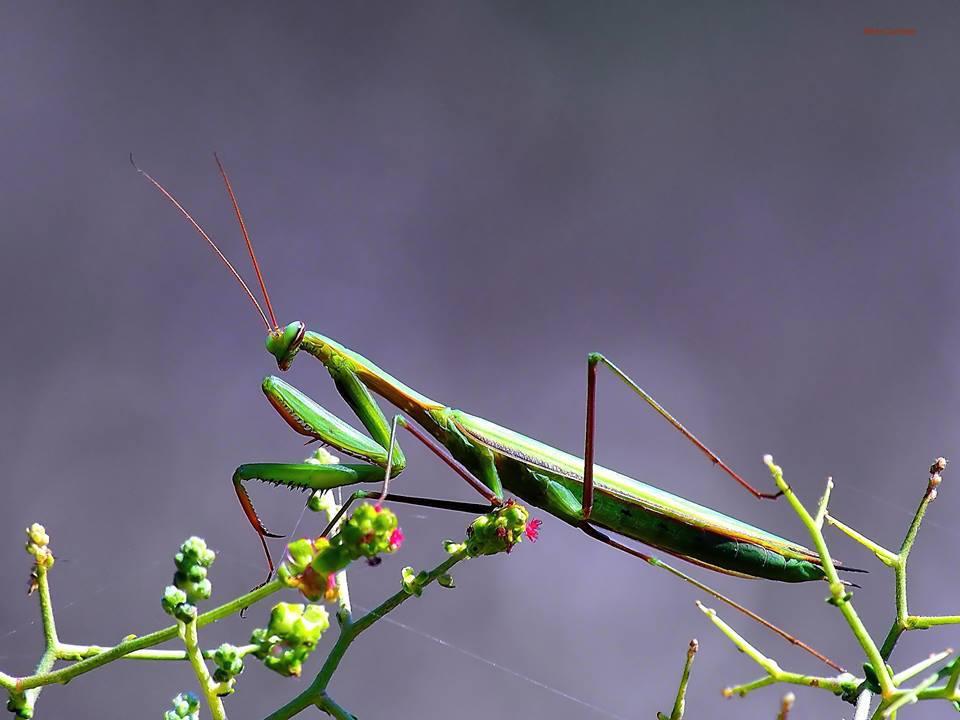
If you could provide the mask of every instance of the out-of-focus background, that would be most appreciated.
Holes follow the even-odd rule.
[[[393,3],[276,5],[36,2],[0,8],[0,187],[2,322],[6,336],[1,382],[0,669],[28,672],[41,645],[21,529],[35,520],[47,524],[59,561],[51,577],[60,631],[66,641],[107,644],[167,624],[158,602],[178,543],[199,533],[221,554],[212,572],[216,601],[241,593],[264,577],[259,545],[237,504],[228,478],[241,461],[302,459],[308,451],[263,399],[258,382],[275,369],[250,304],[193,231],[131,167],[128,153],[176,193],[246,272],[242,243],[210,152],[220,151],[234,181],[283,323],[297,319],[363,353],[426,394],[574,452],[582,447],[586,353],[601,350],[634,376],[752,482],[770,486],[760,456],[771,451],[802,498],[813,503],[832,474],[835,514],[891,547],[899,543],[936,456],[960,453],[956,280],[960,263],[960,103],[956,89],[960,13],[952,3],[687,5],[631,3]],[[648,718],[670,707],[688,639],[702,642],[687,707],[690,718],[773,718],[782,690],[724,702],[720,689],[761,675],[693,606],[702,594],[547,517],[539,543],[460,568],[455,592],[433,589],[363,637],[350,652],[330,691],[361,718]],[[756,503],[608,376],[600,385],[598,461],[792,538],[807,540],[785,503]],[[43,692],[38,717],[158,717],[174,694],[195,685],[186,664],[147,666],[129,661]],[[821,586],[751,582],[696,573],[859,673],[859,652]],[[949,470],[911,559],[911,609],[919,613],[957,612],[959,478]],[[401,555],[351,574],[354,602],[368,608],[397,588],[401,566],[432,567],[442,556],[441,539],[461,536],[467,517],[398,507],[409,542]],[[854,597],[867,625],[881,638],[893,614],[889,572],[833,532],[835,554],[872,570]],[[251,662],[227,708],[234,718],[259,718],[303,689]],[[406,442],[410,463],[396,490],[471,500],[470,491],[422,449]],[[255,501],[271,528],[290,530],[301,511],[300,495],[254,486]],[[819,673],[817,663],[731,612],[721,613],[786,667]],[[350,417],[321,366],[304,357],[289,378],[336,412]],[[905,637],[894,658],[901,667],[960,640],[950,629]],[[204,644],[243,640],[266,617],[266,605],[203,632]],[[799,690],[797,718],[849,718],[853,711],[821,693]],[[870,27],[916,29],[910,36],[867,36]],[[943,706],[915,709],[910,717],[941,717]]]

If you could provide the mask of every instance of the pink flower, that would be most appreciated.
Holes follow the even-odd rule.
[[[541,519],[531,519],[526,525],[524,532],[528,539],[532,542],[536,542],[539,536],[539,529],[542,523]]]
[[[402,530],[398,527],[399,528],[394,529],[390,537],[389,542],[392,550],[396,551],[400,547],[404,540],[404,535]]]

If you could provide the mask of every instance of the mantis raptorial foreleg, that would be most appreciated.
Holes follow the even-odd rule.
[[[277,536],[264,528],[242,483],[249,479],[313,490],[325,490],[352,484],[384,481],[388,468],[391,475],[399,474],[404,469],[406,461],[401,449],[391,441],[391,427],[375,399],[354,374],[339,367],[330,367],[330,372],[340,393],[373,438],[368,437],[325,409],[305,394],[276,377],[265,378],[262,388],[271,403],[294,430],[314,440],[318,440],[354,457],[369,461],[371,465],[362,464],[268,463],[245,464],[238,467],[233,476],[233,483],[244,512],[259,535],[272,573],[273,563],[264,538]]]
[[[710,459],[712,463],[718,466],[757,499],[775,499],[783,493],[766,493],[758,490],[744,480],[705,445],[648,393],[612,362],[601,353],[588,353],[587,372],[586,428],[585,434],[582,509],[583,520],[589,520],[592,509],[594,492],[593,470],[594,466],[596,391],[597,365],[604,365],[617,377]]]
[[[243,485],[244,481],[253,479],[308,490],[321,491],[354,484],[384,482],[381,499],[386,498],[389,479],[396,476],[405,468],[406,461],[397,441],[397,428],[405,428],[442,460],[493,506],[502,503],[502,494],[491,489],[433,439],[397,414],[389,424],[375,399],[353,373],[335,367],[331,373],[341,394],[374,438],[368,437],[325,409],[298,389],[275,377],[268,377],[263,384],[264,392],[281,415],[297,432],[374,464],[263,463],[243,464],[236,469],[233,480],[240,503],[251,525],[257,530],[272,574],[273,562],[264,538],[280,536],[265,529]],[[488,482],[499,491],[500,485],[492,459],[485,468]]]

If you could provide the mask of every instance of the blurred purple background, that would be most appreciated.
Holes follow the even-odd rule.
[[[899,544],[935,456],[959,451],[956,280],[960,258],[960,103],[956,89],[960,13],[954,3],[765,4],[517,3],[212,4],[31,2],[0,7],[0,89],[3,325],[8,339],[0,384],[2,445],[0,669],[21,674],[32,666],[41,641],[21,530],[35,520],[47,524],[59,561],[51,579],[64,641],[107,644],[167,624],[158,602],[178,543],[199,532],[221,553],[212,573],[216,601],[237,595],[262,579],[262,556],[229,486],[233,466],[248,460],[300,460],[307,452],[260,395],[259,379],[276,370],[248,302],[193,231],[129,166],[128,153],[175,192],[245,270],[242,244],[210,152],[222,152],[261,255],[278,314],[339,339],[430,396],[574,452],[582,448],[585,353],[601,350],[632,374],[744,475],[769,485],[760,457],[772,451],[802,498],[813,503],[829,473],[837,480],[833,512],[890,547]],[[455,591],[432,590],[391,616],[416,632],[382,623],[355,644],[330,689],[362,718],[649,718],[671,706],[687,641],[702,641],[687,708],[689,718],[773,718],[782,691],[767,689],[745,700],[720,700],[722,687],[761,676],[693,607],[701,594],[547,517],[539,544],[460,568]],[[785,535],[807,541],[786,504],[757,504],[609,377],[602,378],[598,461]],[[43,692],[38,717],[160,717],[173,695],[195,685],[185,663],[149,667],[129,661]],[[778,585],[698,574],[859,672],[860,654],[821,585]],[[911,610],[921,613],[957,612],[957,477],[950,470],[911,559]],[[402,565],[433,566],[442,556],[441,539],[461,536],[466,517],[399,508],[409,544],[402,555],[352,573],[353,600],[366,608],[395,591]],[[876,561],[832,532],[836,555],[874,571],[856,594],[857,608],[880,639],[893,616],[892,578]],[[234,718],[259,718],[304,688],[251,662],[227,708]],[[470,499],[469,491],[426,452],[408,442],[409,466],[397,490]],[[789,668],[820,673],[817,663],[727,610],[728,621]],[[257,486],[253,494],[269,526],[288,531],[301,511],[297,495]],[[289,378],[337,413],[350,416],[319,364],[304,358]],[[893,659],[901,667],[960,640],[953,629],[905,637]],[[203,632],[204,644],[243,640],[265,618],[266,606]],[[793,718],[851,717],[852,707],[802,688]],[[916,27],[913,37],[864,36],[864,27]],[[596,711],[497,668],[497,664],[567,693]],[[909,717],[942,717],[947,708],[930,706]]]

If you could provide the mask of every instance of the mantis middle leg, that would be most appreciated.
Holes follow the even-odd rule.
[[[647,392],[611,361],[601,354],[596,352],[588,354],[587,373],[586,429],[585,431],[582,512],[584,521],[589,520],[592,509],[594,492],[594,461],[597,366],[604,365],[617,377],[710,459],[713,464],[718,466],[757,499],[775,499],[783,493],[766,493],[758,490],[744,480],[694,435]]]

